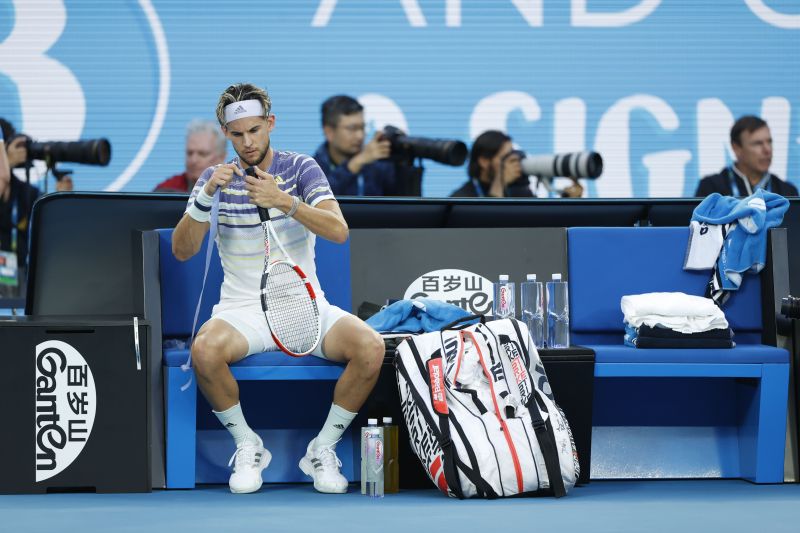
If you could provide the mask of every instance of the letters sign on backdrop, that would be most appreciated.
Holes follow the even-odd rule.
[[[318,107],[326,97],[343,92],[357,96],[365,106],[370,132],[390,123],[416,136],[456,138],[469,142],[486,128],[506,130],[528,154],[596,149],[605,157],[604,176],[585,185],[592,197],[681,196],[693,194],[700,176],[717,171],[732,158],[727,133],[736,116],[758,113],[770,123],[774,140],[773,172],[796,183],[800,182],[800,123],[795,117],[800,101],[797,85],[800,63],[800,7],[791,0],[669,0],[299,0],[288,2],[209,1],[187,10],[187,3],[168,0],[87,3],[75,0],[0,0],[0,95],[3,116],[39,141],[107,137],[113,145],[111,166],[74,168],[77,189],[144,191],[183,169],[184,126],[195,117],[213,118],[218,95],[230,82],[249,81],[269,87],[277,119],[274,146],[312,154],[322,138]],[[427,162],[422,192],[427,196],[447,196],[465,180],[465,170]],[[224,40],[213,37],[234,19],[235,27]]]

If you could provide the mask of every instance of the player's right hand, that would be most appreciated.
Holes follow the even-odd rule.
[[[234,174],[241,176],[243,176],[243,172],[235,163],[225,163],[216,166],[211,176],[205,185],[204,190],[209,196],[213,196],[218,188],[226,186],[233,178]]]

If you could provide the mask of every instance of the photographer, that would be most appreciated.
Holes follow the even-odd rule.
[[[534,197],[526,179],[522,179],[522,174],[520,154],[514,151],[511,139],[508,135],[496,130],[489,130],[478,136],[474,142],[470,154],[468,169],[469,180],[461,187],[450,195],[453,197]]]
[[[15,174],[13,169],[19,169],[21,174],[30,164],[28,150],[28,146],[30,142],[30,137],[21,133],[17,133],[13,125],[5,119],[0,118],[0,127],[2,127],[6,141],[6,152],[9,166],[12,172],[12,176]],[[74,185],[71,176],[66,175],[56,181],[56,191],[73,191]],[[34,188],[39,196],[39,190]]]
[[[0,169],[0,254],[8,265],[11,255],[15,256],[15,262],[20,271],[24,273],[28,249],[28,235],[29,219],[33,204],[40,195],[39,189],[19,179],[13,172],[13,168],[24,168],[28,163],[27,136],[18,133],[10,122],[0,118],[0,129],[2,129],[2,137],[7,140],[4,151],[10,171],[5,178],[5,173]],[[68,191],[73,189],[72,180],[67,176],[56,182],[56,191]]]
[[[381,196],[394,194],[395,189],[396,171],[395,166],[389,159],[391,148],[389,140],[384,138],[382,132],[377,132],[365,146],[365,123],[362,105],[352,97],[340,95],[327,98],[321,107],[323,130],[326,140],[316,151],[314,158],[325,173],[335,195]]]
[[[522,159],[523,153],[513,149],[512,139],[507,135],[497,130],[488,130],[475,139],[470,155],[468,170],[469,181],[450,195],[453,197],[514,197],[527,198],[535,196],[523,168]],[[580,198],[584,189],[575,178],[570,178],[573,184],[561,191],[561,196],[567,198]]]

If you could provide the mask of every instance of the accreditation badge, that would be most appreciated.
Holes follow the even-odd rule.
[[[0,285],[16,287],[18,284],[18,271],[17,254],[14,252],[0,251]]]

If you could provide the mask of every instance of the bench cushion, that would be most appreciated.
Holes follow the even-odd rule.
[[[587,345],[586,347],[595,351],[596,356],[595,363],[687,363],[710,364],[751,364],[774,363],[788,363],[789,357],[787,350],[766,345],[758,344],[739,344],[733,349],[647,349],[633,348],[619,344],[617,345]]]
[[[623,315],[619,305],[623,295],[656,292],[680,292],[702,296],[712,271],[684,271],[682,267],[687,247],[689,232],[688,227],[648,227],[598,228],[579,227],[568,229],[568,250],[571,330],[575,332],[619,332],[618,336],[609,336],[611,342],[622,343]],[[723,309],[732,328],[737,335],[747,332],[756,333],[762,330],[760,281],[757,275],[745,274],[740,291],[735,291]]]

